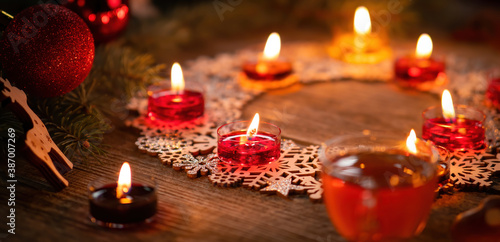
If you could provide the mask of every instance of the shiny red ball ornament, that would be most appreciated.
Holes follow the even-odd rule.
[[[124,31],[128,23],[130,14],[128,4],[128,0],[68,0],[66,4],[64,5],[75,12],[86,22],[92,33],[96,43],[102,43],[107,42],[116,38]]]
[[[0,59],[5,76],[18,87],[22,89],[28,94],[43,97],[52,97],[62,95],[71,91],[84,81],[91,69],[95,54],[93,37],[86,24],[78,15],[67,8],[52,4],[40,4],[28,8],[16,15],[6,28],[3,34],[0,45],[1,53]]]

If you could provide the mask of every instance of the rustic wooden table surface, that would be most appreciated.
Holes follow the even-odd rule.
[[[221,188],[212,186],[205,177],[192,180],[184,174],[162,165],[158,159],[138,152],[134,143],[138,135],[137,131],[127,127],[119,120],[114,120],[115,130],[105,137],[105,144],[109,146],[109,155],[100,162],[92,160],[75,164],[75,169],[64,176],[71,183],[68,188],[56,193],[51,191],[35,169],[19,158],[17,164],[18,182],[16,186],[16,235],[6,235],[6,222],[8,193],[4,187],[0,194],[1,239],[12,241],[213,241],[343,241],[330,222],[323,204],[311,203],[307,197],[296,196],[289,200],[276,196],[269,196],[241,188]],[[406,92],[386,83],[365,83],[357,81],[345,81],[305,85],[290,93],[274,92],[263,94],[245,106],[243,118],[250,118],[257,110],[264,120],[278,124],[283,130],[283,136],[298,141],[302,144],[318,144],[336,135],[359,132],[365,129],[385,131],[400,134],[406,133],[413,127],[419,134],[421,125],[420,114],[426,107],[439,104],[439,97],[426,93]],[[87,185],[91,181],[101,177],[115,177],[123,161],[129,161],[134,172],[155,175],[158,184],[159,210],[155,221],[150,225],[128,230],[116,230],[97,227],[89,222],[88,215]],[[489,194],[482,192],[458,192],[452,195],[445,195],[434,203],[426,229],[414,241],[447,241],[451,240],[450,227],[457,214],[478,205]],[[197,56],[193,52],[200,54],[213,54],[217,51],[232,51],[249,43],[257,44],[260,39],[242,41],[237,44],[222,41],[208,48],[191,50],[183,57],[187,59]],[[474,47],[463,51],[486,56],[489,50]],[[160,61],[170,61],[173,57],[155,53]],[[0,184],[5,187],[5,178]],[[477,48],[483,52],[476,53]]]

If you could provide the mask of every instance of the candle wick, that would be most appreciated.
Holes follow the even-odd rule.
[[[445,122],[449,124],[455,123],[456,122],[456,118],[445,118]]]
[[[249,131],[248,134],[248,138],[250,139],[256,134],[257,130],[258,129],[253,129]]]

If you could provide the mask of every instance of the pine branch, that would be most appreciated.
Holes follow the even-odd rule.
[[[81,160],[90,157],[97,159],[106,152],[102,143],[103,137],[111,128],[105,116],[117,116],[116,112],[110,104],[119,99],[124,106],[127,100],[138,92],[145,92],[147,86],[155,79],[160,78],[161,71],[165,69],[165,65],[156,65],[151,55],[137,53],[126,47],[114,44],[97,49],[93,67],[90,74],[81,85],[69,93],[59,97],[43,99],[28,97],[30,106],[37,115],[41,118],[48,130],[53,140],[68,158]],[[0,143],[5,150],[7,139],[7,128],[16,128],[17,137],[21,137],[23,133],[22,124],[9,110],[0,109]]]
[[[99,77],[99,81],[98,92],[107,93],[111,93],[115,97],[121,97],[125,92],[127,99],[137,94],[137,92],[145,92],[147,87],[156,79],[161,78],[160,74],[166,67],[164,64],[156,65],[154,59],[151,55],[139,54],[135,52],[130,48],[116,45],[109,45],[102,48],[98,49],[99,55],[96,55],[94,62],[94,67],[89,77],[94,78]]]
[[[84,106],[72,104],[68,104],[63,97],[48,99],[34,99],[30,100],[33,108],[45,124],[54,141],[68,157],[70,159],[76,159],[87,158],[89,155],[95,157],[101,154],[105,154],[104,150],[100,146],[104,134],[110,129],[110,125],[104,122],[102,116],[96,111],[90,111],[84,109]],[[90,143],[94,144],[91,147]],[[88,112],[82,112],[84,110]]]

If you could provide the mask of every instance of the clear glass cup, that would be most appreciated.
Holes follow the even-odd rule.
[[[333,224],[341,235],[349,241],[371,241],[407,239],[419,234],[424,228],[434,199],[438,178],[438,165],[439,153],[431,143],[417,140],[416,145],[417,151],[414,155],[406,147],[406,137],[389,137],[369,135],[352,135],[339,137],[328,141],[322,145],[320,152],[320,158],[323,168],[322,175],[325,205]]]

